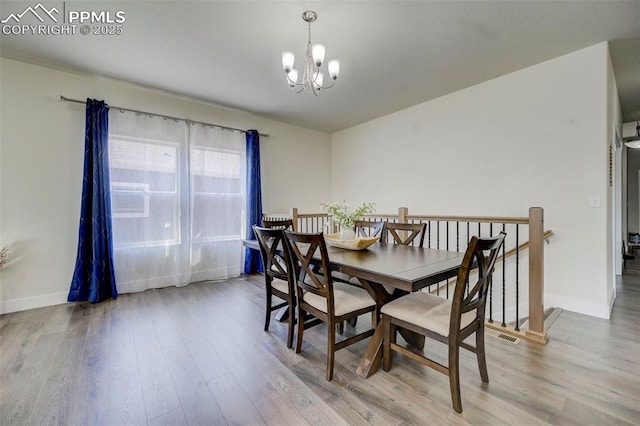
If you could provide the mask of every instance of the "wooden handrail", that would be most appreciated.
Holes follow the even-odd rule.
[[[492,223],[528,224],[530,220],[526,217],[509,217],[487,216],[461,216],[439,215],[406,215],[406,220],[420,220],[443,221],[471,222],[482,223]],[[375,218],[398,219],[398,214],[391,214],[374,213],[365,215],[366,218]],[[298,213],[295,215],[299,218],[328,217],[328,213],[322,212],[317,213]],[[263,217],[291,217],[292,213],[264,213]]]
[[[503,217],[481,216],[462,216],[440,215],[406,215],[405,217],[407,221],[414,220],[442,221],[463,222],[488,223],[494,223],[525,224],[529,224],[529,218],[525,217]],[[376,218],[398,218],[398,215],[388,214],[369,214],[365,217]]]
[[[299,218],[312,218],[319,217],[317,218],[323,217],[327,217],[329,216],[328,213],[298,213],[297,216]]]
[[[503,255],[499,256],[496,261],[499,261],[503,259],[503,258],[507,258],[513,255],[518,251],[522,249],[528,248],[530,244],[528,240],[516,248],[513,248],[508,251]],[[552,236],[554,234],[553,230],[546,230],[543,235],[544,239],[548,244],[548,238]]]
[[[529,219],[525,217],[500,217],[478,216],[417,216],[411,215],[406,218],[409,220],[420,220],[443,221],[471,222],[480,223],[496,223],[525,224],[529,224]]]

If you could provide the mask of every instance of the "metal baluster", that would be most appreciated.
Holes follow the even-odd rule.
[[[446,250],[449,250],[449,221],[447,221],[446,224],[446,239],[447,237],[446,244]]]
[[[447,221],[446,224],[446,239],[447,237],[446,246],[446,250],[449,250],[449,221]],[[446,298],[449,299],[449,278],[447,278],[446,281]]]
[[[506,327],[506,289],[505,269],[506,263],[506,244],[503,244],[502,272],[502,279],[503,295],[502,302],[503,314],[502,327]],[[505,226],[504,222],[502,226],[502,231],[505,232]]]
[[[519,324],[519,250],[519,224],[516,224],[516,234],[515,238],[516,240],[515,244],[516,250],[515,257],[516,255],[516,273],[515,271],[516,277],[516,290],[515,288],[516,294],[516,320],[515,331],[520,331]]]
[[[493,324],[493,279],[490,279],[489,282],[489,322]],[[480,223],[478,223],[478,238],[480,238]]]
[[[456,221],[456,251],[459,252],[459,223],[460,222]]]
[[[428,248],[431,248],[431,220],[428,220]]]
[[[438,250],[439,248],[439,227],[440,229],[439,221],[436,221],[436,243]],[[436,295],[439,296],[440,294],[440,283],[437,283],[436,291]],[[430,245],[429,248],[431,248]]]

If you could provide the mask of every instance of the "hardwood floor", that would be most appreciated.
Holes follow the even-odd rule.
[[[618,284],[618,295],[610,321],[563,311],[550,328],[550,340],[546,347],[522,341],[516,345],[487,336],[487,355],[490,384],[482,385],[474,356],[464,350],[461,354],[461,388],[464,413],[456,414],[451,407],[447,377],[396,354],[391,372],[379,371],[367,380],[354,374],[368,340],[337,352],[334,381],[325,381],[326,333],[322,325],[307,331],[301,355],[286,348],[286,324],[271,321],[271,332],[263,332],[263,283],[261,275],[214,283],[196,283],[184,288],[171,288],[121,296],[117,300],[94,304],[67,304],[0,316],[0,425],[60,424],[73,425],[290,424],[415,424],[532,425],[545,424],[636,425],[640,423],[640,275],[628,274]],[[434,342],[425,349],[445,361],[446,350]],[[369,315],[362,315],[357,327],[368,326]],[[356,333],[348,325],[344,334]]]

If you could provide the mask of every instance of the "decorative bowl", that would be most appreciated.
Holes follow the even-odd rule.
[[[324,237],[327,244],[334,247],[342,248],[352,250],[363,250],[375,243],[380,237],[358,237],[354,239],[344,240],[339,239],[341,233],[335,233],[333,234],[325,234]]]

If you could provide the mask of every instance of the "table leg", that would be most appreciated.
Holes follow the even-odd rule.
[[[356,371],[357,374],[364,378],[367,378],[371,375],[376,372],[380,365],[382,358],[382,354],[383,348],[382,348],[384,333],[384,328],[382,322],[379,322],[372,337],[365,353]]]
[[[282,322],[286,321],[289,317],[289,307],[287,306],[283,306],[285,307],[280,308],[277,313],[276,312],[275,318],[277,321]]]
[[[381,321],[378,321],[376,328],[363,357],[356,371],[357,374],[364,378],[368,377],[375,373],[379,367],[382,359],[384,330]],[[390,301],[403,295],[401,292],[394,291],[393,295],[386,291],[383,285],[360,278],[359,279],[363,286],[375,301],[379,308]],[[402,337],[410,344],[419,349],[423,349],[425,340],[424,336],[418,334],[402,328],[396,328]]]

